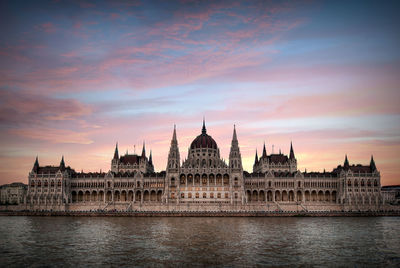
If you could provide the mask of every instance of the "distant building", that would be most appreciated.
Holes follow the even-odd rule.
[[[384,202],[386,203],[393,204],[400,204],[400,185],[395,185],[397,186],[383,186],[381,190]]]
[[[24,202],[24,198],[26,194],[27,189],[27,185],[22,183],[10,183],[12,184],[8,184],[0,186],[0,203],[3,205],[8,204],[6,205],[13,204],[21,204]]]
[[[329,172],[302,172],[297,169],[297,160],[291,143],[289,155],[279,154],[267,154],[265,143],[260,159],[256,151],[252,174],[243,170],[242,161],[236,130],[234,126],[228,162],[222,159],[216,141],[209,135],[203,122],[201,133],[194,139],[188,149],[187,158],[181,161],[176,129],[174,128],[165,171],[155,173],[151,153],[147,159],[144,143],[141,155],[131,154],[120,155],[117,143],[109,172],[91,173],[78,172],[65,165],[63,157],[59,166],[40,166],[37,158],[29,175],[28,192],[26,198],[27,209],[36,210],[106,210],[110,209],[125,210],[178,210],[182,211],[205,210],[209,211],[222,210],[241,211],[245,210],[274,211],[300,210],[309,211],[359,211],[378,210],[383,203],[381,192],[380,173],[377,169],[372,156],[368,165],[350,165],[347,155],[343,164]]]

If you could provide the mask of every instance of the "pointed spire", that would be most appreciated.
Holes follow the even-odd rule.
[[[293,148],[292,143],[291,141],[290,150],[290,154],[289,158],[292,159],[296,158],[295,157]]]
[[[176,130],[176,126],[174,123],[174,128],[172,141],[177,141]]]
[[[149,163],[150,165],[154,164],[152,162],[152,150],[150,150]]]
[[[64,157],[63,155],[60,163],[60,169],[63,170],[65,169],[65,166]]]
[[[114,158],[113,159],[117,160],[119,157],[118,147],[118,143],[117,141],[114,154]]]
[[[348,157],[347,159],[347,154],[345,155],[344,168],[347,169],[348,169],[350,165],[349,164]]]
[[[266,148],[265,143],[264,141],[263,151],[262,158],[267,157]]]
[[[233,136],[232,141],[237,141],[237,136],[236,132],[235,123],[234,125]]]
[[[145,141],[143,141],[143,144],[141,157],[144,158],[146,157],[145,148]]]
[[[255,163],[253,164],[258,164],[258,157],[257,148],[256,150],[255,159]]]
[[[31,169],[36,172],[37,172],[38,168],[39,168],[38,157],[37,155],[35,161],[33,168]]]
[[[206,134],[205,120],[205,117],[203,117],[203,123],[202,130],[202,134]]]
[[[370,168],[372,172],[376,171],[377,170],[374,160],[373,155],[371,155]]]

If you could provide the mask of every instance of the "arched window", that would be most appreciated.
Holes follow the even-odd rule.
[[[47,179],[44,183],[44,187],[48,187],[48,184]]]
[[[203,198],[207,198],[207,194],[205,193],[203,193]]]
[[[188,198],[192,198],[192,193],[188,193]]]
[[[235,177],[234,182],[235,186],[239,185],[238,184],[238,179],[239,178]]]
[[[53,187],[54,187],[54,181],[51,181],[50,186]]]
[[[186,184],[186,179],[184,174],[183,173],[180,177],[180,184]]]
[[[185,197],[183,192],[182,194],[181,192],[181,198],[184,198]]]
[[[351,180],[348,180],[348,186],[351,187],[352,185]]]
[[[378,186],[377,180],[374,180],[374,186]]]
[[[210,198],[214,198],[214,193],[210,193]]]
[[[196,193],[195,196],[197,198],[199,198],[199,193]]]
[[[31,182],[31,187],[34,187],[35,185],[35,183],[33,179]]]
[[[221,193],[218,193],[217,196],[217,198],[221,198]]]
[[[171,186],[174,186],[175,184],[175,178],[171,178]]]

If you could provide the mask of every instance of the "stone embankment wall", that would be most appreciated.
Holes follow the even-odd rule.
[[[330,214],[333,215],[347,215],[346,213],[357,215],[357,213],[365,213],[368,215],[374,215],[374,213],[385,213],[387,212],[400,214],[400,206],[386,205],[382,205],[378,208],[374,207],[363,207],[362,209],[335,204],[314,204],[310,205],[291,203],[271,203],[249,204],[244,205],[240,204],[233,205],[229,204],[139,204],[122,202],[118,203],[113,202],[107,203],[95,203],[75,204],[70,204],[55,206],[47,206],[33,207],[22,204],[18,205],[0,206],[0,211],[11,212],[36,213],[42,214],[59,212],[63,215],[84,215],[88,214],[93,215],[97,213],[101,216],[118,214],[135,216],[136,215],[149,216],[154,215],[158,216],[166,214],[171,215],[182,216],[194,214],[202,216],[203,215],[217,216],[222,215],[235,216],[262,215],[266,216],[299,215],[310,215],[314,216]]]
[[[211,212],[194,212],[196,211],[188,212],[171,211],[169,212],[153,212],[149,211],[135,212],[73,212],[70,211],[66,212],[56,212],[22,211],[0,211],[0,216],[68,216],[79,217],[83,216],[88,217],[107,217],[111,216],[116,217],[359,217],[392,216],[400,216],[400,211],[372,212],[263,212],[259,211],[237,212],[225,212],[219,211]]]

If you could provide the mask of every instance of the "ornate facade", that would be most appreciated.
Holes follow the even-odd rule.
[[[228,164],[222,159],[216,142],[207,132],[204,120],[201,132],[193,141],[188,150],[187,158],[181,162],[176,129],[174,128],[165,172],[154,172],[151,153],[147,159],[144,143],[141,155],[131,154],[119,155],[117,143],[111,163],[110,171],[101,173],[88,173],[78,172],[66,166],[63,157],[59,166],[40,166],[37,157],[29,177],[28,190],[25,200],[26,208],[32,210],[72,210],[171,211],[288,211],[353,211],[378,210],[382,204],[380,174],[372,157],[369,165],[350,165],[346,155],[344,163],[330,172],[300,172],[297,168],[297,160],[291,143],[289,156],[280,153],[268,155],[264,145],[261,157],[256,153],[252,174],[243,170],[241,154],[235,126],[234,126]]]

